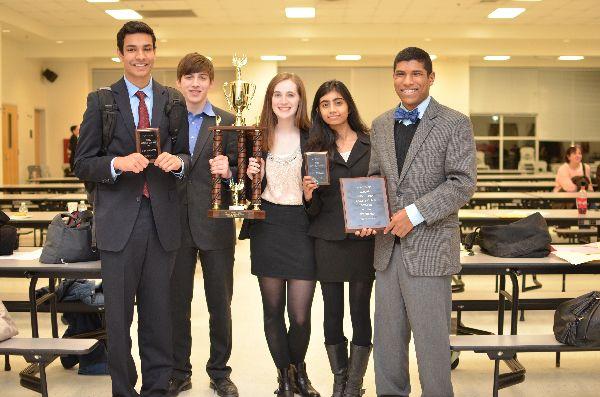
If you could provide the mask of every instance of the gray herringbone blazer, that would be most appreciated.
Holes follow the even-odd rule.
[[[394,109],[390,110],[376,118],[372,125],[369,175],[381,175],[387,177],[387,187],[391,211],[395,213],[414,202],[425,220],[401,240],[401,258],[409,273],[418,276],[438,276],[455,274],[460,271],[460,236],[458,210],[469,201],[476,188],[476,153],[472,127],[468,117],[439,103],[432,98],[420,122],[408,151],[401,175],[398,175],[394,136]],[[381,271],[386,269],[390,261],[394,245],[394,235],[380,233],[376,236],[374,267]]]

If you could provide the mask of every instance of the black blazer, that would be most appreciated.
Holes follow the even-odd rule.
[[[256,222],[260,222],[260,220],[253,220],[245,219],[240,230],[239,237],[237,237],[241,240],[247,239],[250,237],[249,233],[249,229],[252,223]],[[309,136],[309,132],[301,129],[300,134],[300,139],[301,153],[304,154],[306,150],[306,146],[308,141]],[[268,152],[264,151],[262,156],[265,161],[265,175],[261,183],[261,192],[264,191],[267,185],[266,164],[266,159],[268,155]],[[251,183],[250,179],[246,175],[246,198],[252,198],[251,194],[252,192],[251,187]],[[251,149],[248,153],[252,153]]]
[[[345,234],[344,218],[340,187],[339,178],[350,178],[367,176],[370,158],[370,137],[363,133],[357,133],[357,139],[352,149],[347,164],[336,149],[334,156],[329,166],[330,174],[330,185],[320,186],[313,191],[313,196],[311,202],[304,202],[310,221],[309,232],[310,236],[326,240],[363,239],[352,234]]]
[[[167,252],[179,248],[181,241],[180,219],[176,188],[176,177],[171,173],[166,173],[151,164],[141,173],[124,172],[113,181],[110,164],[112,159],[118,156],[126,156],[136,151],[134,121],[127,89],[123,78],[111,86],[119,111],[113,136],[105,155],[100,155],[102,140],[102,117],[97,92],[91,92],[87,98],[87,108],[83,116],[75,159],[75,175],[82,180],[97,182],[97,194],[94,205],[96,236],[98,249],[117,252],[123,249],[130,236],[139,211],[144,180],[148,183],[154,220],[161,245]],[[181,125],[174,148],[168,132],[169,123],[164,111],[168,96],[166,88],[153,80],[153,105],[151,126],[160,128],[161,150],[179,156],[184,162],[184,171],[188,170],[190,165],[187,114],[180,115]]]
[[[203,120],[191,159],[191,163],[184,180],[177,180],[177,188],[181,210],[181,222],[183,230],[182,246],[194,246],[204,250],[216,250],[232,247],[235,243],[235,225],[233,219],[221,218],[208,218],[207,213],[212,205],[211,201],[212,175],[210,171],[209,159],[213,158],[213,133],[207,129],[216,125],[216,116],[205,116]],[[228,156],[233,175],[236,176],[237,152],[237,133],[224,131],[222,143],[225,154]],[[214,114],[221,116],[221,125],[233,125],[235,116],[213,105]],[[230,194],[225,194],[224,202],[229,203]],[[228,193],[228,188],[224,187],[222,191]]]

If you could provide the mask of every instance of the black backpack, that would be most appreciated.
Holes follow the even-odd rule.
[[[108,147],[112,139],[116,124],[116,120],[119,110],[110,87],[101,87],[96,92],[102,115],[102,143],[100,155],[104,155],[108,152]],[[169,134],[171,138],[172,145],[175,145],[181,124],[181,116],[186,108],[185,100],[180,92],[174,88],[167,86],[168,99],[166,104],[165,113],[169,120]],[[94,204],[95,194],[96,182],[88,181],[83,181],[88,195],[88,202]]]
[[[538,211],[531,215],[512,223],[505,225],[487,226],[483,226],[468,234],[465,238],[464,246],[467,250],[471,250],[474,244],[480,245],[482,251],[493,256],[502,257],[545,257],[549,255],[550,251],[551,238],[546,221]]]
[[[592,347],[596,347],[600,346],[600,291],[593,291],[574,299],[561,303],[555,312],[553,329],[556,340],[564,344],[576,346]]]

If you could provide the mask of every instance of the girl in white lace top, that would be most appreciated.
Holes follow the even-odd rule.
[[[308,218],[302,202],[302,158],[310,124],[308,119],[305,90],[301,78],[289,73],[280,73],[273,78],[267,89],[261,115],[261,127],[265,128],[263,139],[263,151],[267,159],[250,158],[246,174],[251,178],[260,172],[263,188],[261,209],[267,213],[264,221],[246,221],[247,234],[250,238],[251,264],[252,273],[258,277],[263,304],[265,334],[272,357],[277,368],[278,389],[275,394],[279,397],[293,397],[295,388],[303,397],[320,397],[319,393],[313,388],[308,378],[304,361],[310,338],[310,312],[316,283],[313,241],[308,235]],[[286,300],[289,320],[289,329],[285,324]]]

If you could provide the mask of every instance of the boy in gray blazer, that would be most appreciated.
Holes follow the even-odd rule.
[[[399,52],[394,61],[394,87],[401,101],[399,106],[386,112],[373,121],[371,137],[372,148],[369,175],[386,176],[389,200],[393,215],[387,228],[376,236],[374,265],[376,270],[374,354],[377,396],[408,396],[411,390],[408,359],[411,330],[414,338],[423,397],[453,397],[451,378],[449,338],[451,311],[451,275],[460,272],[460,237],[458,211],[467,202],[474,192],[476,184],[476,153],[471,123],[468,117],[439,103],[429,95],[429,89],[435,79],[429,54],[422,49],[410,47]],[[370,235],[373,230],[365,229],[359,234]]]

